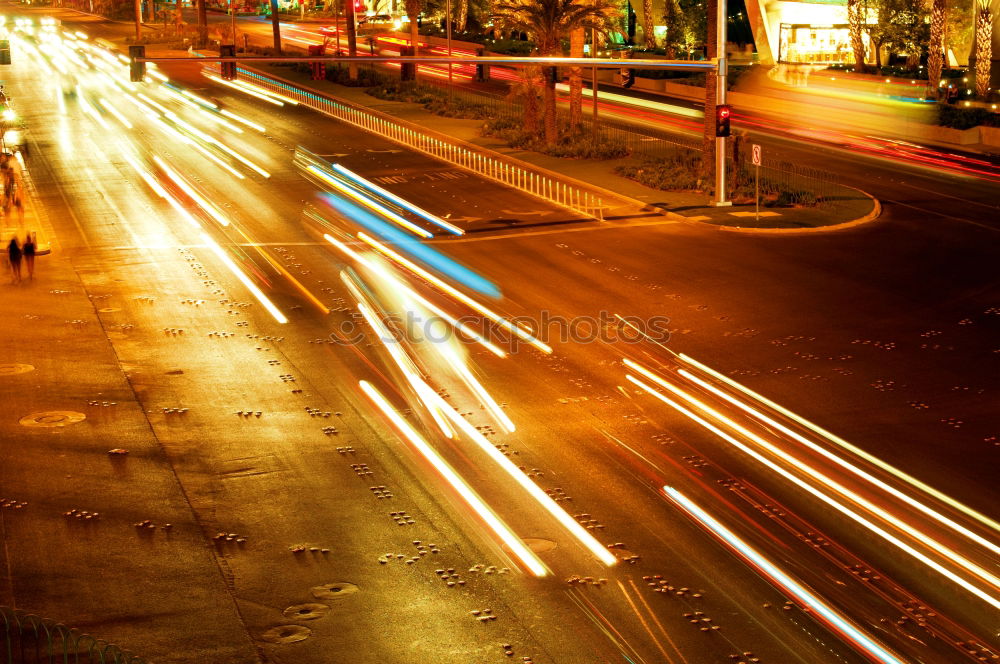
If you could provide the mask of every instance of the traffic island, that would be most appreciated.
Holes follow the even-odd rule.
[[[261,64],[258,71],[280,79],[302,90],[336,97],[356,107],[365,107],[380,115],[396,118],[434,135],[443,135],[481,151],[486,151],[503,160],[513,160],[547,177],[570,185],[605,192],[604,200],[616,200],[616,208],[604,211],[602,221],[637,220],[659,214],[678,221],[701,223],[734,230],[780,231],[831,230],[854,226],[877,218],[880,209],[876,200],[865,192],[832,182],[815,182],[811,188],[807,179],[765,167],[767,197],[758,215],[752,197],[740,189],[742,200],[730,207],[713,207],[703,191],[661,187],[651,180],[637,176],[644,162],[635,156],[613,159],[585,158],[565,158],[528,149],[522,145],[510,145],[502,132],[484,132],[483,109],[474,108],[465,94],[449,107],[446,91],[429,86],[421,86],[432,91],[411,101],[397,101],[357,85],[345,85],[329,80],[313,80],[307,68],[277,64]],[[363,78],[374,82],[384,75],[374,72]],[[329,69],[328,79],[340,80]],[[742,189],[754,186],[747,181]],[[775,184],[783,178],[784,186]]]

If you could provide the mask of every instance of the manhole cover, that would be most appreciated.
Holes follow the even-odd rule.
[[[326,615],[329,611],[330,607],[324,604],[314,603],[303,603],[305,604],[294,605],[287,608],[283,611],[283,616],[290,619],[305,620],[312,620],[320,618]]]
[[[538,538],[523,538],[523,543],[532,551],[536,553],[542,553],[553,550],[557,546],[555,542],[549,540]],[[510,551],[506,544],[501,547],[506,551]]]
[[[106,308],[97,309],[99,313],[108,313],[117,312],[121,310],[120,308],[110,307]]]
[[[34,366],[29,364],[0,364],[0,376],[5,375],[14,375],[26,373],[34,370]]]
[[[304,640],[311,634],[311,630],[306,627],[298,625],[283,625],[270,628],[261,635],[261,639],[264,641],[277,644],[283,644],[292,643]]]
[[[31,427],[61,427],[77,423],[82,421],[87,417],[83,413],[72,411],[47,411],[35,413],[23,417],[18,421],[22,426]]]
[[[329,583],[311,588],[311,592],[312,596],[317,599],[337,599],[358,592],[358,586],[348,583]]]

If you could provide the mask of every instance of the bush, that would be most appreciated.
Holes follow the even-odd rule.
[[[938,115],[937,124],[945,127],[962,130],[980,126],[1000,127],[1000,114],[981,108],[968,108],[944,104],[938,104]]]
[[[514,117],[501,117],[488,120],[483,126],[483,135],[499,137],[514,148],[529,150],[560,158],[593,159],[603,160],[621,158],[629,155],[629,150],[624,144],[603,139],[595,142],[591,134],[583,132],[571,132],[567,124],[560,127],[560,140],[554,145],[548,145],[541,134],[524,132],[522,120]]]
[[[700,155],[695,151],[677,152],[669,158],[648,159],[639,164],[627,164],[616,167],[615,172],[622,176],[652,188],[668,191],[703,191],[703,183],[700,177]]]
[[[667,191],[677,191],[700,192],[705,191],[700,175],[701,153],[691,150],[677,152],[669,157],[646,160],[639,164],[625,164],[614,169],[616,173],[652,188]],[[762,204],[766,207],[814,207],[821,202],[815,192],[788,188],[785,184],[764,176],[759,179],[759,190]],[[739,204],[753,204],[756,190],[753,172],[747,167],[742,167],[730,175],[730,197],[733,202]]]

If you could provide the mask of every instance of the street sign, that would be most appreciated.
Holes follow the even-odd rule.
[[[753,165],[757,166],[761,166],[761,146],[757,144],[752,144],[752,161]]]

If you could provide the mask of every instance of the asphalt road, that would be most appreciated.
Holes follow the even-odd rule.
[[[517,425],[516,434],[493,436],[548,491],[626,562],[606,570],[478,452],[438,438],[439,450],[516,533],[536,539],[552,577],[540,580],[516,571],[488,576],[476,564],[518,569],[458,499],[398,437],[354,386],[358,379],[371,380],[401,408],[419,409],[374,338],[349,348],[326,342],[357,319],[339,276],[345,262],[311,234],[301,212],[316,190],[290,166],[294,145],[335,159],[438,215],[498,226],[512,216],[565,220],[565,213],[471,177],[434,177],[450,168],[301,109],[277,109],[201,80],[193,67],[178,67],[170,77],[268,129],[265,134],[226,135],[226,141],[272,174],[238,180],[148,125],[129,133],[132,144],[171,163],[223,209],[233,225],[211,233],[222,246],[239,245],[289,325],[277,325],[165,202],[151,191],[116,151],[115,134],[96,125],[70,98],[60,119],[46,83],[15,67],[7,86],[23,99],[32,138],[30,165],[60,239],[91,296],[108,297],[102,323],[195,521],[185,547],[211,549],[223,583],[214,607],[173,617],[174,625],[211,624],[218,636],[246,633],[246,641],[200,640],[203,661],[253,661],[252,641],[273,661],[328,661],[331,651],[368,661],[501,661],[506,642],[535,662],[632,661],[710,662],[751,651],[764,662],[864,661],[799,608],[783,609],[783,596],[663,499],[659,486],[675,485],[906,658],[958,662],[953,645],[896,622],[913,597],[939,611],[930,628],[956,639],[954,620],[988,643],[996,634],[995,619],[979,600],[963,594],[626,382],[622,355],[670,364],[669,355],[653,346],[552,340],[552,356],[523,348],[502,361],[482,352],[473,355],[475,369]],[[669,318],[669,348],[694,356],[977,509],[995,517],[994,444],[997,338],[994,220],[971,211],[927,217],[928,200],[890,205],[881,221],[850,233],[803,237],[751,237],[673,223],[610,228],[587,223],[432,243],[503,288],[499,310],[541,321],[544,312],[574,320],[603,313]],[[276,645],[260,640],[280,609],[307,600],[307,587],[346,580],[361,588],[357,602],[335,600],[334,615],[314,624],[311,636],[298,644]],[[94,624],[138,642],[155,631],[156,661],[195,661],[169,647],[171,631],[102,622],[99,609],[80,607]],[[11,564],[18,603],[48,609],[67,599],[50,580],[19,580],[16,554]],[[443,371],[431,378],[477,426],[492,426],[476,400]],[[154,610],[112,573],[103,579],[138,616]],[[266,253],[333,311],[324,315],[256,250]],[[210,539],[217,530],[247,534],[247,550]],[[104,506],[105,520],[135,521],[134,509]],[[467,585],[446,586],[435,569],[453,569]],[[848,569],[852,564],[882,572],[875,584]],[[603,585],[565,583],[574,575],[608,580]],[[686,591],[654,592],[657,576]],[[191,410],[183,420],[161,410],[182,404]],[[157,611],[176,614],[160,588]],[[499,617],[494,624],[470,613],[488,608]],[[968,554],[994,570],[996,562],[970,549]],[[434,430],[415,416],[410,420],[430,438]],[[262,411],[261,418],[234,415],[235,410]],[[422,556],[415,541],[440,550]],[[399,526],[401,508],[416,522]],[[970,186],[969,201],[988,195]],[[332,559],[307,547],[331,548]],[[817,532],[832,544],[817,548]]]

